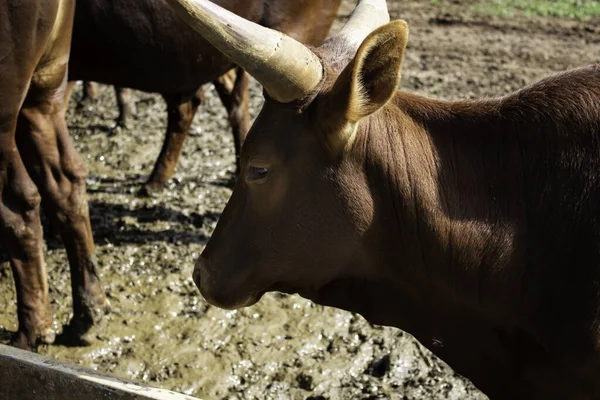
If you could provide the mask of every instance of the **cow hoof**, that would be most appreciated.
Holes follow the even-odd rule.
[[[36,352],[39,344],[50,344],[54,343],[56,336],[54,330],[51,328],[47,328],[38,335],[27,335],[26,333],[19,331],[14,334],[9,343],[14,347],[24,350],[29,351]]]
[[[52,328],[48,328],[43,331],[42,332],[40,336],[39,341],[44,344],[52,344],[54,343],[56,338],[56,334],[54,330]]]
[[[95,99],[84,97],[76,104],[76,111],[79,112],[87,111],[91,111],[95,105],[96,102]]]
[[[119,127],[119,131],[114,133],[119,133],[121,129],[122,130],[128,130],[132,128],[132,125],[129,118],[117,118],[115,122],[115,126],[113,130],[114,131],[118,129]]]
[[[36,352],[39,344],[51,344],[55,342],[56,335],[51,326],[42,330],[37,334],[28,334],[22,331],[15,332],[10,340],[10,344],[15,347],[21,349]]]
[[[17,348],[28,351],[37,352],[37,340],[29,337],[25,333],[18,331],[13,336],[10,341],[10,345]]]
[[[86,346],[90,345],[90,341],[87,338],[88,334],[93,327],[99,323],[103,316],[107,314],[110,306],[107,300],[104,305],[100,307],[95,307],[86,310],[86,312],[72,318],[68,325],[66,325],[60,336],[56,341],[61,344],[73,346]]]
[[[114,137],[119,135],[124,128],[123,129],[120,125],[116,124],[109,129],[108,134],[109,137]]]
[[[86,338],[86,333],[89,332],[92,325],[87,326],[83,326],[78,323],[74,323],[72,319],[70,324],[65,326],[62,333],[57,337],[56,342],[57,344],[70,347],[85,347],[91,345],[91,341]]]
[[[162,190],[163,189],[163,185],[149,182],[145,184],[144,184],[137,193],[138,198],[139,197],[146,198],[154,197],[158,195]]]

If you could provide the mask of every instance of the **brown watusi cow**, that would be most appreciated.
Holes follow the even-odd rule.
[[[236,74],[219,77],[235,66],[232,62],[205,40],[198,40],[197,34],[178,19],[165,0],[78,0],[76,11],[68,79],[94,81],[151,92],[161,93],[167,104],[168,124],[164,144],[144,190],[150,193],[160,189],[173,174],[193,117],[201,101],[201,85],[213,81],[228,113],[234,135],[236,155],[249,127],[247,76],[241,70]],[[341,0],[219,0],[218,4],[247,19],[284,32],[304,43],[316,45],[324,40],[334,19]],[[125,109],[119,113],[125,117],[129,112]]]
[[[358,312],[374,323],[396,326],[407,331],[494,399],[600,399],[600,65],[585,67],[552,76],[503,98],[453,102],[441,101],[397,91],[408,32],[404,21],[389,22],[384,0],[363,0],[343,30],[313,50],[279,33],[260,28],[225,11],[206,0],[168,0],[190,25],[263,83],[267,94],[265,103],[242,148],[240,178],[210,240],[196,264],[194,279],[209,303],[228,308],[252,305],[267,291],[296,292],[319,303]]]
[[[90,225],[85,185],[86,169],[69,136],[64,116],[64,94],[67,82],[67,67],[75,4],[74,0],[8,0],[0,3],[0,234],[3,246],[8,253],[17,291],[18,331],[12,342],[20,348],[33,349],[38,341],[52,342],[54,337],[42,245],[43,240],[40,222],[40,202],[48,216],[60,229],[70,262],[74,315],[65,333],[80,335],[92,325],[98,310],[106,305],[103,289],[95,270],[95,251]]]

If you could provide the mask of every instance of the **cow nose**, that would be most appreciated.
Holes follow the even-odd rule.
[[[250,290],[250,284],[248,280],[249,273],[224,273],[224,268],[219,265],[220,269],[215,269],[216,266],[209,257],[202,255],[196,261],[193,275],[193,279],[201,294],[207,302],[215,306],[226,309],[233,309],[247,306],[255,303],[260,297]]]

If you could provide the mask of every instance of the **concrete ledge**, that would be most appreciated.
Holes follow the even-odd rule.
[[[138,399],[171,400],[198,400],[192,397],[181,394],[136,383],[84,368],[69,364],[43,356],[0,344],[0,399],[5,400],[91,400],[117,399],[121,400]]]

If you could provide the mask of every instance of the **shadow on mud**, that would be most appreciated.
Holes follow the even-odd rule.
[[[124,174],[118,177],[100,177],[93,175],[89,175],[86,181],[87,185],[87,191],[88,195],[100,193],[114,194],[119,193],[124,194],[133,193],[137,191],[147,179],[147,176],[136,174],[126,175]]]
[[[130,209],[120,204],[89,201],[90,216],[95,243],[100,244],[110,243],[114,245],[131,244],[145,244],[153,242],[163,242],[177,244],[204,244],[209,240],[207,236],[197,231],[186,231],[185,226],[201,227],[206,223],[216,221],[221,214],[213,213],[200,214],[196,213],[184,213],[159,206],[144,206],[138,209]],[[43,218],[43,225],[45,240],[48,249],[52,250],[64,247],[59,234],[51,225],[46,218]],[[173,223],[180,229],[170,228],[154,230],[144,228],[158,222]],[[8,261],[6,251],[0,245],[0,263]]]
[[[195,243],[204,244],[207,240],[206,236],[196,231],[186,231],[184,226],[202,227],[205,223],[217,220],[220,215],[215,213],[200,214],[196,213],[185,213],[155,205],[131,209],[121,204],[116,204],[99,201],[91,201],[89,204],[92,226],[96,243],[110,242],[116,245],[125,243],[142,244],[157,241],[163,241],[169,243],[179,243],[186,244]],[[184,229],[169,228],[156,230],[144,229],[142,225],[160,222],[174,223]]]
[[[192,244],[206,244],[208,237],[198,231],[186,231],[184,227],[189,226],[200,228],[206,224],[218,220],[220,213],[208,213],[204,214],[183,212],[158,205],[142,205],[134,209],[129,205],[118,204],[100,201],[89,201],[90,216],[95,244],[111,243],[115,245],[126,244],[143,244],[162,241],[167,243]],[[144,177],[132,175],[121,178],[105,178],[94,180],[88,186],[88,193],[121,193],[138,189]],[[42,209],[42,223],[44,235],[44,240],[48,249],[52,250],[64,247],[58,231],[45,216]],[[233,186],[233,179],[216,179],[212,185],[229,187]],[[172,227],[152,230],[143,228],[150,227],[159,222],[176,225],[178,229]],[[7,251],[0,242],[0,264],[4,263],[9,261]]]

